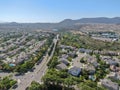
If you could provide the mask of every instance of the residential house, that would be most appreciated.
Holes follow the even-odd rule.
[[[106,76],[109,78],[111,78],[115,80],[120,80],[120,72],[111,72]]]
[[[109,90],[119,90],[119,85],[117,83],[110,81],[112,80],[107,79],[103,79],[101,80],[100,81],[102,86],[103,86]]]
[[[77,54],[76,54],[75,50],[74,52],[69,52],[68,55],[69,56],[73,58],[75,58]]]
[[[101,59],[107,63],[107,64],[112,65],[117,65],[118,63],[116,60],[108,56],[103,56]]]
[[[74,76],[79,76],[81,72],[81,68],[77,67],[73,66],[75,67],[70,68],[68,71],[68,73]]]
[[[60,58],[58,61],[65,64],[65,65],[69,65],[69,61],[68,60],[64,58]]]
[[[67,66],[63,63],[61,63],[57,65],[56,68],[56,69],[61,70],[67,69]]]
[[[63,54],[59,57],[62,58],[63,58],[67,59],[68,57],[68,55],[67,54]]]
[[[92,50],[83,48],[81,48],[80,47],[79,52],[83,53],[87,53],[88,54],[92,53]]]

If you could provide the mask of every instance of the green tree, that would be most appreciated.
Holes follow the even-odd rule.
[[[44,90],[45,86],[44,88],[44,85],[40,85],[40,84],[34,81],[33,80],[30,86],[30,88],[29,86],[27,90]]]
[[[11,88],[11,87],[17,83],[18,82],[14,80],[9,78],[10,77],[4,77],[4,78],[0,80],[0,90],[7,90]]]

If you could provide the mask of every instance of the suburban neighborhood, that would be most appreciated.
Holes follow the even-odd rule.
[[[0,0],[0,90],[120,90],[120,0]]]

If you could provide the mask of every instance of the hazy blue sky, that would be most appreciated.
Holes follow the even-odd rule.
[[[120,0],[0,0],[0,21],[8,21],[25,22],[56,22],[60,21],[64,19],[70,18],[71,19],[79,19],[85,17],[116,17],[120,16]]]

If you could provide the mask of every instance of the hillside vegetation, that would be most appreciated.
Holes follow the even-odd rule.
[[[120,51],[120,43],[118,42],[107,42],[99,40],[92,39],[92,38],[86,35],[82,35],[69,33],[64,33],[62,37],[61,44],[65,45],[74,46],[78,48],[85,48],[95,50],[107,50],[116,51]]]

